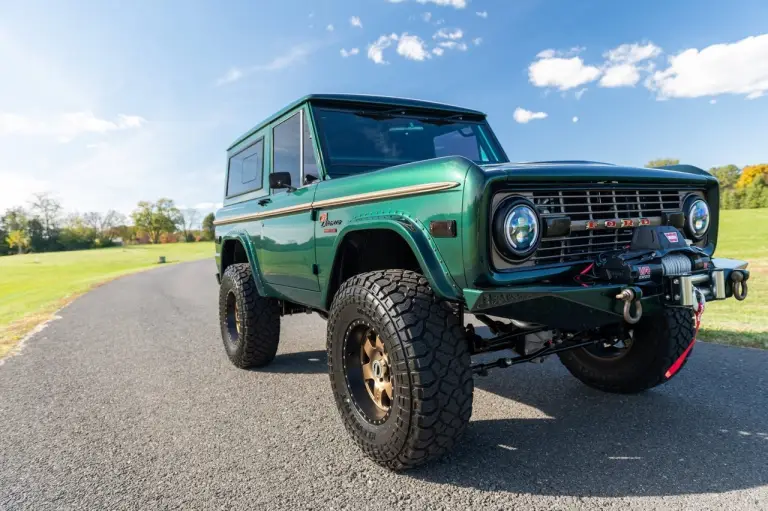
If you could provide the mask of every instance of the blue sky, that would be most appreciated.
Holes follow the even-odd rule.
[[[288,102],[309,92],[346,92],[404,96],[452,103],[485,111],[511,160],[588,159],[640,166],[655,157],[672,156],[703,168],[730,163],[741,165],[768,161],[768,62],[768,3],[763,0],[614,2],[450,0],[268,1],[95,1],[27,2],[0,2],[0,210],[25,203],[32,192],[51,191],[69,211],[117,209],[128,213],[138,200],[169,196],[184,206],[211,209],[222,199],[226,146],[239,135]]]

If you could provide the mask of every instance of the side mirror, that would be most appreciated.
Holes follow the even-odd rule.
[[[274,172],[269,175],[269,184],[271,189],[281,189],[285,188],[291,191],[295,190],[291,183],[291,174],[288,172]]]

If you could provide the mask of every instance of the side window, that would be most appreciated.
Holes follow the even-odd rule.
[[[227,197],[235,196],[262,188],[263,162],[263,152],[264,142],[261,138],[260,140],[231,157],[229,161],[229,167],[227,187]]]
[[[314,176],[316,181],[319,177],[318,170],[313,147],[313,142],[306,115],[303,115],[303,164],[305,183],[309,181],[306,180],[307,176]]]
[[[466,128],[463,130],[456,130],[445,133],[434,138],[435,154],[436,157],[449,156],[462,156],[474,161],[481,161],[478,142],[476,136],[471,128]]]
[[[300,157],[301,131],[300,121],[301,115],[298,113],[280,124],[273,129],[273,172],[289,172],[291,175],[291,185],[295,187],[303,186],[300,181],[301,165]],[[273,190],[273,193],[283,192],[285,189]]]

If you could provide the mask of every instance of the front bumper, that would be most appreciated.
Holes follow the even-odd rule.
[[[628,285],[605,283],[586,286],[545,284],[486,289],[463,289],[468,313],[480,313],[546,325],[552,328],[571,330],[583,330],[623,322],[625,302],[616,298]],[[699,293],[707,301],[727,299],[734,296],[734,287],[740,293],[739,277],[744,283],[749,279],[748,262],[730,259],[716,258],[711,261],[710,268],[687,275],[665,277],[665,283],[663,287],[640,284],[631,287],[637,290],[644,314],[651,314],[665,307],[694,307]]]

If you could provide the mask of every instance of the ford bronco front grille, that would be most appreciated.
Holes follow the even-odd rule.
[[[527,190],[524,194],[535,204],[542,218],[568,216],[571,224],[571,234],[557,237],[544,237],[539,248],[530,260],[535,265],[566,263],[592,259],[599,253],[623,248],[629,245],[634,227],[642,225],[661,225],[664,213],[681,209],[681,195],[679,190],[624,188],[617,187],[608,189],[568,189],[564,190],[550,189]]]

